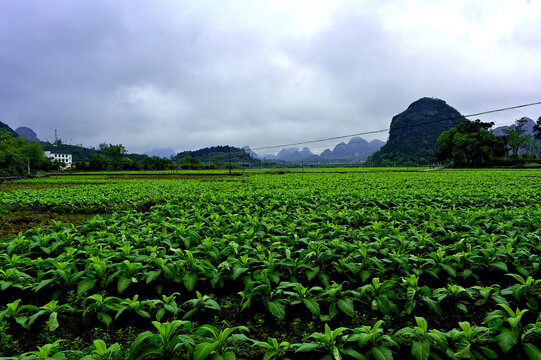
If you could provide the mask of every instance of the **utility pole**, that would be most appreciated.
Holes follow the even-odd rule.
[[[30,176],[30,158],[28,158],[27,161],[27,175]]]

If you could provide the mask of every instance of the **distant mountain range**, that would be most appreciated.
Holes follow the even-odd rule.
[[[319,155],[315,154],[307,147],[300,149],[294,147],[281,149],[277,154],[258,154],[251,150],[248,145],[241,148],[225,146],[216,146],[175,154],[175,150],[168,148],[156,148],[146,152],[145,155],[129,154],[132,157],[156,156],[166,158],[183,159],[187,153],[204,161],[209,161],[214,158],[227,159],[230,153],[233,161],[240,159],[247,162],[257,162],[257,159],[286,162],[309,162],[322,163],[331,161],[342,162],[367,160],[369,164],[377,166],[423,162],[428,163],[434,161],[435,147],[436,140],[442,132],[450,129],[465,119],[458,111],[450,106],[444,100],[424,97],[410,104],[406,110],[392,118],[389,135],[387,143],[380,140],[373,140],[369,142],[360,137],[353,137],[347,142],[341,142],[332,149],[326,149]],[[60,150],[72,152],[74,156],[74,161],[88,161],[88,157],[98,150],[64,144],[56,145],[40,141],[35,132],[27,127],[20,127],[14,130],[7,124],[0,122],[0,129],[4,129],[13,134],[29,140],[41,142],[46,150]],[[523,116],[526,121],[524,128],[527,134],[533,134],[534,120]],[[504,129],[515,128],[514,124],[509,126],[501,126],[490,130],[497,136],[505,135]]]
[[[526,117],[523,117],[519,120],[526,120],[526,122],[523,127],[524,130],[526,130],[525,134],[532,134],[533,136],[533,128],[536,124],[535,121],[530,118]],[[494,135],[499,136],[505,136],[504,130],[511,129],[515,128],[517,126],[514,124],[507,126],[500,126],[490,130]]]
[[[163,158],[169,158],[172,156],[176,155],[176,153],[173,149],[169,148],[156,148],[151,150],[144,153],[146,155],[150,157],[154,157],[155,156]]]
[[[292,162],[299,162],[303,161],[310,162],[341,161],[363,161],[370,155],[381,148],[385,143],[380,140],[373,140],[369,142],[360,137],[352,137],[348,143],[342,142],[336,145],[332,150],[326,149],[319,155],[313,153],[309,148],[305,147],[302,150],[297,148],[285,148],[281,150],[276,154],[266,154],[258,155],[259,158],[270,160],[278,160]]]
[[[348,143],[342,142],[336,145],[332,151],[327,149],[321,153],[320,157],[325,160],[365,160],[369,156],[380,149],[384,144],[386,143],[380,140],[373,140],[369,142],[360,137],[352,137]]]

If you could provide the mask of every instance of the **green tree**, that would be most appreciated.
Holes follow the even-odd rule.
[[[222,167],[225,160],[225,158],[224,154],[218,153],[211,157],[211,164],[215,166],[216,168],[220,168]]]
[[[27,142],[23,137],[15,137],[10,133],[2,129],[0,132],[0,176],[4,176],[25,175],[30,165],[30,171],[33,172],[40,167],[45,160],[43,149],[39,143],[33,142]]]
[[[502,142],[493,134],[487,130],[494,125],[491,123],[485,123],[478,120],[472,121],[466,120],[453,128],[442,133],[439,137],[436,143],[438,150],[437,156],[438,160],[443,161],[452,160],[456,166],[486,165],[496,156],[502,153]]]
[[[523,119],[519,119],[515,121],[515,126],[502,130],[506,135],[508,144],[511,148],[513,155],[518,155],[518,151],[527,140],[527,136],[525,134],[527,130],[523,128],[527,121],[527,120]]]
[[[134,162],[129,157],[125,157],[120,160],[121,168],[125,170],[133,169],[131,168],[134,166]]]
[[[537,121],[533,128],[534,136],[536,139],[541,140],[541,116],[540,116]]]
[[[536,155],[537,157],[541,151],[540,145],[538,141],[532,134],[527,134],[523,143],[522,146],[525,150],[527,155],[530,156]]]
[[[106,169],[108,165],[108,160],[104,155],[97,153],[95,153],[91,155],[89,159],[89,163],[90,169],[97,171]]]
[[[114,145],[110,144],[109,143],[109,147],[107,149],[107,153],[111,160],[111,162],[112,166],[116,169],[120,168],[121,171],[122,169],[122,165],[121,161],[122,157],[126,154],[126,150],[124,146],[121,144]]]
[[[183,157],[180,161],[180,165],[182,169],[199,169],[200,167],[200,160],[193,156],[193,154],[185,152],[185,157]]]

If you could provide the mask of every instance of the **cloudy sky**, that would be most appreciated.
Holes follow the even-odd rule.
[[[249,145],[254,148],[388,128],[392,117],[406,109],[410,103],[424,96],[441,98],[464,114],[527,103],[541,101],[541,0],[412,0],[366,1],[312,0],[183,0],[160,1],[134,0],[0,0],[0,120],[13,128],[28,126],[35,130],[42,140],[54,139],[54,128],[65,142],[95,146],[102,142],[124,144],[130,152],[142,152],[155,148],[170,148],[179,151],[214,145]],[[541,105],[480,118],[507,125],[523,115],[536,119],[541,115]],[[316,152],[335,145],[335,141],[309,146]],[[366,138],[386,140],[386,132]]]

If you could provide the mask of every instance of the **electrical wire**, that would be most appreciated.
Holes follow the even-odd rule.
[[[537,105],[541,105],[541,101],[532,103],[519,105],[503,108],[485,111],[471,114],[448,118],[430,121],[411,125],[396,127],[392,127],[392,130],[395,130],[415,127],[442,122],[460,119],[467,119],[465,118],[470,117],[511,110]],[[357,136],[387,132],[391,130],[391,128],[377,130],[367,131],[353,134],[330,137],[321,139],[311,140],[294,143],[284,144],[253,148],[252,150],[263,150],[288,147],[314,143],[322,142],[347,138]]]

